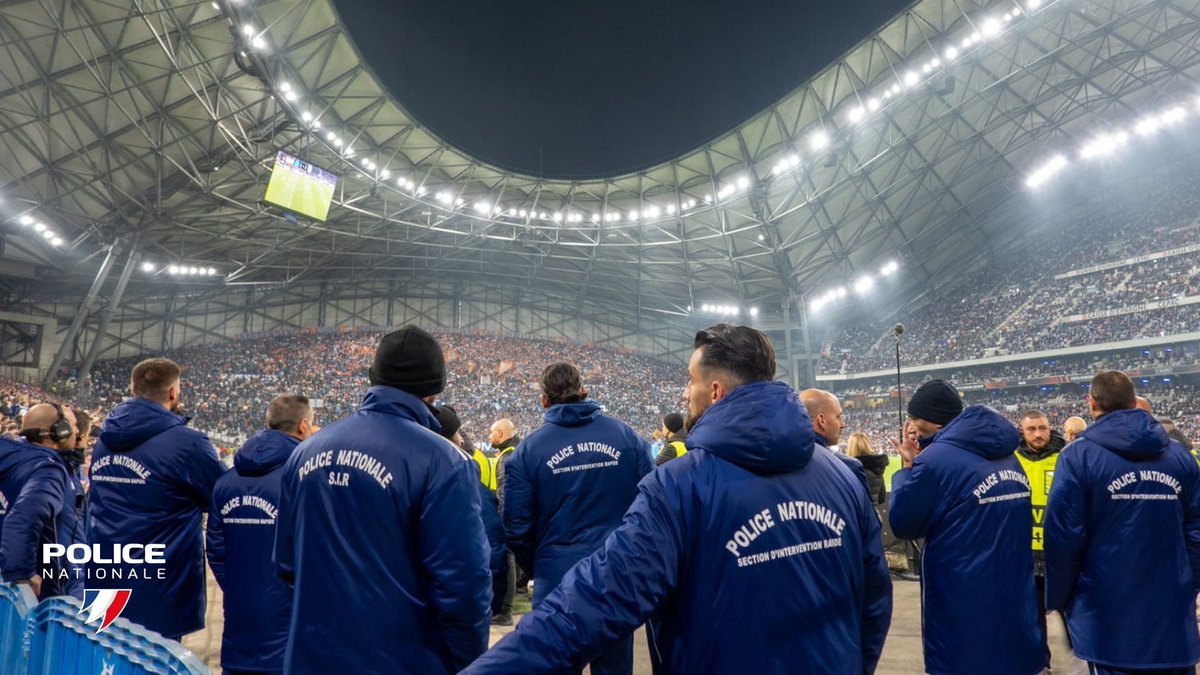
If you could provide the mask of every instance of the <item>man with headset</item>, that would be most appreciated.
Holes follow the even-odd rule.
[[[53,562],[40,559],[43,544],[71,545],[84,542],[66,455],[75,449],[78,432],[73,412],[57,404],[43,403],[32,407],[24,417],[20,433],[26,443],[0,439],[0,568],[4,582],[28,584],[39,599],[60,595],[72,595],[82,600],[84,582],[80,571],[60,557]]]

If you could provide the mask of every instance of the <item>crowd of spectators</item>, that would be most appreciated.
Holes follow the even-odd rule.
[[[450,381],[440,400],[454,405],[464,423],[463,429],[477,444],[485,443],[488,428],[497,418],[510,417],[522,437],[541,425],[542,411],[538,385],[543,367],[557,361],[568,361],[580,366],[588,393],[610,413],[649,437],[667,412],[681,411],[685,366],[637,353],[558,340],[479,334],[438,333],[446,355]],[[353,413],[368,387],[367,369],[381,332],[345,330],[319,333],[309,332],[234,340],[226,343],[191,347],[165,354],[183,367],[183,407],[195,426],[222,442],[236,445],[262,427],[267,403],[279,393],[297,392],[319,401],[318,424],[325,424]],[[141,356],[98,363],[93,370],[91,395],[97,405],[109,409],[127,395],[129,371]]]
[[[906,325],[902,360],[912,366],[974,359],[997,354],[1023,353],[1130,339],[1161,337],[1191,332],[1200,324],[1200,305],[1182,305],[1166,309],[1148,309],[1091,320],[1064,322],[1064,317],[1137,306],[1180,297],[1200,295],[1200,264],[1194,252],[1061,279],[1053,278],[1065,272],[1200,243],[1200,189],[1196,186],[1162,187],[1144,198],[1103,205],[1081,222],[1064,224],[1061,231],[1030,237],[1018,250],[949,286],[932,291],[920,308],[878,321],[838,328],[823,340],[820,371],[825,374],[861,372],[889,368],[894,356],[887,334],[897,319]]]

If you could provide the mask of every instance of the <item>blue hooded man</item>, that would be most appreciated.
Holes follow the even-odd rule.
[[[221,671],[228,675],[247,673],[282,673],[292,608],[292,590],[276,576],[273,556],[282,469],[296,447],[316,430],[313,409],[308,398],[297,394],[283,394],[269,402],[266,419],[267,428],[250,438],[234,457],[234,467],[218,480],[213,493],[213,510],[207,522],[207,557],[215,579],[224,593],[224,625],[221,649]]]
[[[893,476],[889,520],[897,538],[925,540],[921,577],[925,670],[934,675],[1035,675],[1048,666],[1039,619],[1030,538],[1033,523],[1029,481],[1014,453],[1021,439],[1015,425],[989,406],[972,406],[964,409],[960,393],[941,379],[924,383],[909,399],[903,442],[892,441],[902,458],[902,468]]]
[[[891,619],[891,589],[877,517],[853,473],[829,452],[814,452],[814,434],[807,415],[794,390],[773,380],[776,367],[774,351],[766,335],[749,327],[721,324],[698,332],[688,369],[687,402],[688,453],[656,469],[639,484],[636,500],[601,548],[568,571],[556,589],[502,641],[464,672],[470,674],[499,673],[548,674],[580,669],[610,644],[646,622],[655,673],[833,673],[856,675],[874,672]]]
[[[541,380],[545,424],[522,441],[506,465],[502,516],[510,547],[518,564],[530,573],[534,583],[532,602],[536,608],[558,584],[568,569],[600,547],[607,536],[615,529],[637,493],[638,481],[655,468],[646,442],[626,424],[602,414],[600,404],[588,400],[579,369],[570,363],[556,363],[545,367]],[[591,662],[591,671],[597,675],[626,675],[632,672],[632,632],[618,640]]]
[[[131,372],[131,391],[133,398],[117,406],[106,418],[93,454],[90,475],[87,534],[89,543],[107,553],[122,544],[165,546],[164,564],[90,562],[86,588],[128,589],[132,590],[122,616],[174,640],[204,627],[206,596],[202,517],[210,509],[213,486],[226,469],[205,434],[187,427],[189,419],[180,414],[181,368],[169,359],[154,358],[139,362]]]
[[[490,624],[491,582],[488,547],[481,518],[478,468],[437,432],[441,429],[431,404],[447,384],[444,353],[434,336],[415,326],[407,326],[383,336],[368,373],[371,385],[358,411],[301,443],[283,468],[275,550],[276,572],[295,589],[284,671],[290,675],[326,675],[330,673],[386,673],[420,675],[456,672],[486,650]]]
[[[1060,453],[1048,499],[1044,532],[1047,607],[1064,614],[1076,656],[1088,662],[1092,674],[1153,673],[1157,675],[1191,674],[1200,658],[1200,635],[1197,631],[1195,598],[1200,587],[1200,473],[1195,460],[1146,410],[1138,409],[1133,383],[1123,372],[1103,371],[1094,376],[1086,399],[1095,422]]]

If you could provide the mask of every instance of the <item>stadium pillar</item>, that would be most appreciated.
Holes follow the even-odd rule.
[[[130,249],[125,266],[118,280],[112,296],[108,304],[101,312],[96,336],[92,341],[79,372],[79,381],[81,388],[85,391],[90,391],[90,371],[100,351],[101,345],[105,340],[113,315],[120,306],[128,282],[140,256],[140,250],[135,246]]]
[[[100,290],[105,282],[122,247],[122,240],[117,239],[109,248],[88,292],[75,315],[70,326],[49,367],[42,379],[42,388],[48,388],[65,360],[67,354],[71,349],[87,316]]]
[[[804,352],[804,359],[806,367],[806,386],[815,387],[817,383],[815,378],[817,368],[812,347],[810,330],[809,325],[809,316],[807,310],[807,304],[805,299],[802,295],[799,300],[799,305],[801,317],[801,324]]]
[[[795,389],[799,389],[799,383],[793,346],[791,314],[792,298],[789,293],[785,298],[782,305],[785,343],[785,352],[789,376],[789,384]]]

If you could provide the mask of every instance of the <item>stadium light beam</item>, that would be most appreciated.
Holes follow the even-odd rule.
[[[1067,167],[1068,161],[1064,155],[1056,155],[1029,174],[1026,180],[1026,186],[1032,189],[1036,189],[1045,183],[1055,175]]]

